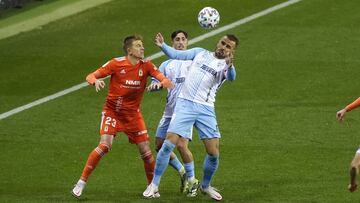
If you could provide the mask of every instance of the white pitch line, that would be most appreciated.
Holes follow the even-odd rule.
[[[302,1],[303,0],[291,0],[274,6],[264,10],[252,15],[239,20],[227,25],[214,30],[205,34],[199,36],[189,41],[189,45],[193,44],[213,36],[220,33],[236,27],[251,21],[288,6]],[[30,103],[16,108],[7,112],[0,114],[0,120],[1,120],[18,113],[25,110],[49,101],[65,95],[78,90],[89,85],[85,82],[80,84],[79,84],[72,87],[56,93],[52,95],[45,97]],[[152,60],[160,57],[164,55],[162,52],[158,52],[148,57],[148,59]]]
[[[45,14],[35,17],[4,27],[0,29],[0,39],[4,39],[13,36],[22,32],[26,32],[45,25],[51,22],[70,16],[86,10],[100,5],[111,1],[113,0],[81,0],[58,8],[55,10]]]

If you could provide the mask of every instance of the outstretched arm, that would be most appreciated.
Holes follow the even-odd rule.
[[[338,111],[336,115],[338,121],[341,122],[343,120],[346,113],[347,112],[348,112],[360,106],[360,97],[354,101],[350,104],[345,107],[345,108]]]
[[[155,38],[155,44],[162,49],[162,50],[169,58],[181,60],[193,60],[198,53],[204,50],[205,49],[199,48],[194,48],[187,50],[177,50],[169,46],[165,43],[162,35],[160,34],[162,33],[157,33],[156,37]]]

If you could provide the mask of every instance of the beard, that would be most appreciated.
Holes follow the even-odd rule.
[[[222,50],[216,50],[215,52],[215,56],[220,59],[224,59],[225,57],[225,52]]]

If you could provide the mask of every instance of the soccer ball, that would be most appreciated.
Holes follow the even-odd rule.
[[[201,27],[205,28],[206,29],[210,29],[216,27],[220,21],[220,17],[219,12],[215,9],[211,7],[205,7],[199,12],[198,17],[198,21]]]

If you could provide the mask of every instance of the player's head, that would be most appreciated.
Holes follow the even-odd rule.
[[[178,31],[175,31],[171,34],[172,44],[173,47],[178,50],[185,50],[187,49],[188,41],[188,35],[185,31],[181,30],[176,30]]]
[[[123,48],[123,49],[126,54],[126,55],[134,57],[139,59],[143,59],[144,57],[144,51],[143,40],[141,36],[136,34],[134,35],[128,36],[124,39]]]
[[[230,56],[234,54],[235,49],[237,46],[239,42],[238,38],[235,35],[231,34],[227,34],[220,39],[216,46],[215,52],[215,56],[220,59],[223,59]]]

